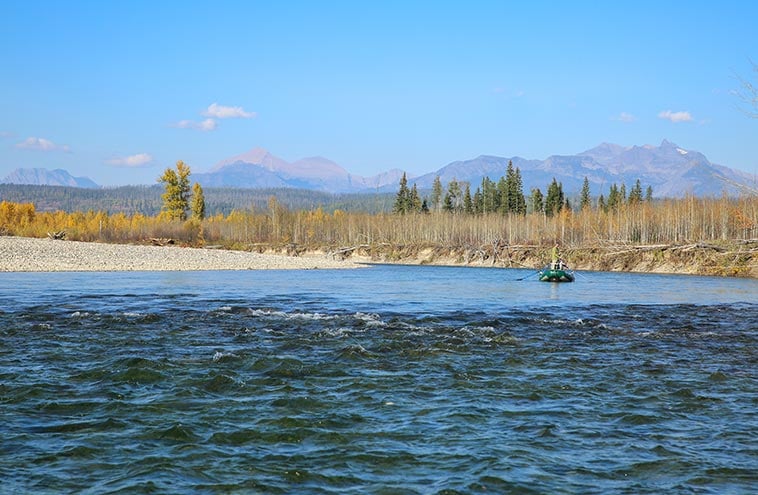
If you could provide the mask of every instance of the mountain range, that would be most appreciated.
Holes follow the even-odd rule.
[[[221,161],[209,172],[193,174],[193,179],[205,187],[237,187],[252,188],[291,187],[337,193],[360,192],[372,192],[390,186],[394,187],[398,184],[403,172],[395,169],[370,177],[364,177],[352,174],[331,160],[321,157],[304,158],[291,163],[273,155],[263,148],[255,148],[247,152]]]
[[[67,186],[83,188],[99,188],[100,186],[90,179],[86,177],[75,177],[65,170],[61,169],[50,170],[42,168],[19,168],[12,172],[0,182],[10,184],[54,185],[59,186]]]
[[[609,143],[603,143],[596,147],[575,155],[553,155],[544,160],[529,160],[516,156],[508,158],[483,155],[470,160],[453,162],[439,170],[413,179],[419,188],[430,188],[437,175],[444,184],[455,178],[469,182],[474,190],[485,175],[494,181],[505,175],[509,161],[521,171],[525,194],[529,194],[532,188],[540,188],[544,194],[552,178],[562,183],[564,191],[570,194],[578,194],[586,176],[593,195],[607,194],[611,184],[632,186],[639,179],[643,187],[652,186],[655,197],[679,197],[689,194],[700,196],[717,196],[726,192],[732,196],[745,193],[758,194],[758,187],[755,176],[750,174],[712,163],[702,154],[693,150],[686,150],[664,139],[659,146],[648,145],[626,147]]]
[[[586,176],[593,195],[606,194],[613,183],[630,187],[639,179],[643,187],[652,186],[655,197],[680,197],[686,194],[701,196],[718,196],[725,192],[732,195],[745,193],[758,194],[758,186],[754,175],[712,163],[700,152],[684,149],[665,139],[659,146],[648,145],[628,147],[607,143],[574,155],[553,155],[544,160],[482,155],[472,159],[453,162],[433,172],[408,179],[410,184],[415,183],[419,189],[429,189],[438,175],[444,185],[452,180],[469,182],[473,191],[485,176],[496,181],[505,174],[509,161],[521,171],[525,195],[533,188],[540,188],[544,193],[553,178],[562,183],[564,191],[570,195],[578,193]],[[206,173],[193,173],[192,179],[205,187],[265,188],[298,188],[336,193],[385,192],[395,191],[403,172],[395,169],[370,177],[355,175],[331,160],[321,157],[304,158],[290,163],[261,148],[256,148],[221,161]],[[27,184],[64,185],[80,187],[99,187],[89,179],[73,177],[64,170],[18,169],[4,179],[4,183]]]

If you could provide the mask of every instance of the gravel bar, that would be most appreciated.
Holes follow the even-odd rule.
[[[305,269],[355,268],[361,265],[349,261],[334,260],[322,255],[293,257],[283,255],[214,249],[116,244],[0,236],[0,272],[49,272],[72,271],[181,271],[228,270]]]

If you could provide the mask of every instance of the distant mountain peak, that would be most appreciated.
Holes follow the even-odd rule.
[[[397,183],[394,173],[383,173],[369,178],[351,174],[336,162],[322,156],[314,156],[300,159],[291,163],[273,155],[265,148],[257,147],[246,152],[221,161],[213,167],[209,173],[195,175],[196,180],[205,186],[260,187],[288,187],[310,189],[332,192],[352,192],[375,189]]]
[[[219,170],[225,166],[239,162],[252,164],[261,165],[270,170],[274,170],[282,163],[287,163],[281,159],[273,155],[267,150],[261,147],[256,147],[246,152],[229,158],[218,163],[212,170],[213,171]]]
[[[50,170],[42,168],[17,168],[2,180],[3,183],[14,184],[42,185],[59,186],[65,186],[87,188],[99,188],[100,186],[90,179],[86,177],[74,177],[65,170],[61,169]]]

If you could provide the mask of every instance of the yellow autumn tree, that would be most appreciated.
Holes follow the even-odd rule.
[[[167,168],[162,175],[158,178],[158,182],[164,183],[165,191],[162,196],[163,204],[162,213],[171,220],[179,220],[183,221],[187,219],[187,212],[189,208],[190,192],[190,184],[189,177],[191,172],[189,167],[181,160],[176,163],[176,170]]]

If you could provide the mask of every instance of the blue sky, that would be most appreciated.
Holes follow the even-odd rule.
[[[196,172],[206,172],[221,160],[259,146],[288,161],[310,156],[325,156],[359,175],[371,175],[396,167],[417,175],[435,170],[450,162],[486,154],[543,159],[552,154],[574,154],[608,141],[623,145],[658,144],[664,139],[703,153],[713,162],[758,174],[758,122],[739,110],[738,76],[758,82],[750,60],[758,62],[758,2],[734,1],[629,2],[387,1],[378,2],[148,1],[4,1],[0,11],[0,179],[18,167],[64,168],[76,176],[87,176],[102,185],[153,183],[163,170],[181,158]]]

